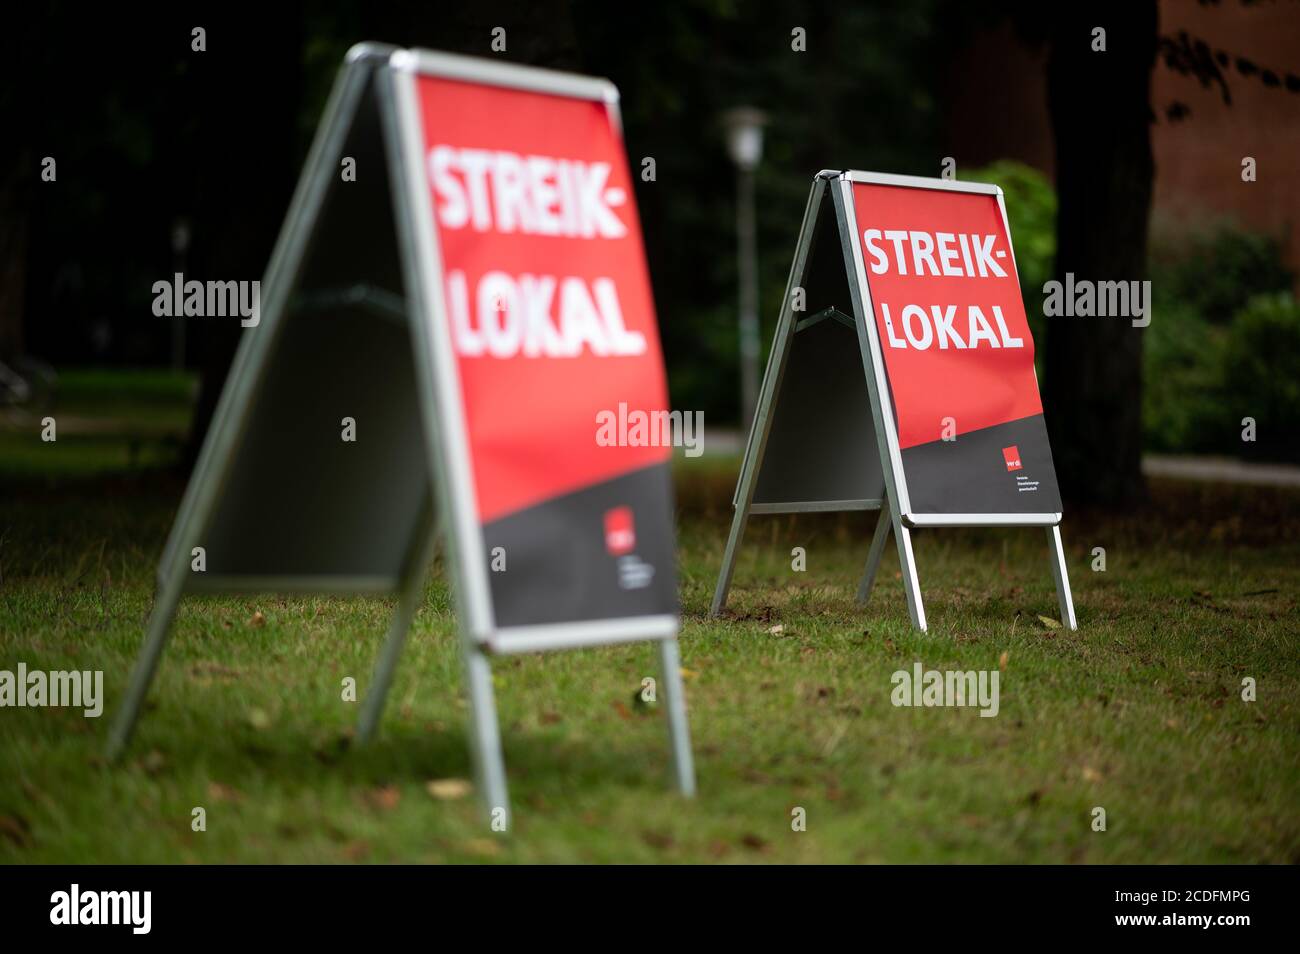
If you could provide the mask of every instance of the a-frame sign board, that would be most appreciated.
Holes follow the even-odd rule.
[[[677,789],[692,795],[694,779],[679,661],[669,448],[607,447],[597,443],[596,412],[626,403],[653,413],[667,407],[666,381],[614,88],[607,81],[450,55],[364,44],[351,50],[336,82],[263,283],[261,324],[247,329],[162,558],[148,633],[110,739],[111,756],[128,743],[183,593],[205,591],[396,593],[397,608],[361,713],[359,739],[370,738],[377,724],[438,538],[444,545],[459,619],[478,792],[494,822],[508,821],[508,800],[489,656],[644,640],[656,641]]]
[[[916,629],[927,629],[911,536],[914,528],[964,526],[1045,526],[1062,623],[1077,628],[1060,533],[1061,507],[1033,364],[1033,342],[1026,322],[1001,188],[977,183],[857,172],[823,171],[814,179],[735,495],[733,520],[711,609],[716,616],[725,606],[739,547],[750,515],[818,511],[880,510],[857,598],[866,604],[891,531],[896,539],[909,614]]]

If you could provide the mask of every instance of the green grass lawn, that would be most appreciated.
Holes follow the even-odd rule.
[[[643,677],[655,673],[650,645],[506,658],[493,666],[515,817],[511,833],[490,833],[470,796],[434,797],[429,781],[470,777],[455,623],[441,566],[436,566],[397,677],[380,737],[367,749],[349,744],[360,705],[341,700],[341,680],[354,676],[363,696],[393,603],[378,598],[186,598],[133,746],[122,765],[107,766],[99,755],[145,628],[155,564],[183,485],[165,472],[140,469],[48,480],[11,472],[0,485],[0,669],[103,669],[107,706],[99,720],[69,709],[0,708],[0,862],[688,861],[759,862],[1300,862],[1300,614],[1300,494],[1157,482],[1148,508],[1123,518],[1068,512],[1064,526],[1080,624],[1077,634],[1046,625],[1056,608],[1041,531],[926,531],[915,538],[932,631],[911,632],[891,547],[868,609],[852,602],[874,515],[753,518],[725,620],[706,618],[727,527],[735,461],[690,462],[678,469],[683,661],[700,791],[692,802],[671,794],[662,713],[634,702]],[[1000,670],[1000,714],[982,719],[974,709],[893,707],[891,673],[920,661],[928,669]],[[807,571],[791,570],[793,546],[807,548]],[[1094,546],[1106,547],[1107,571],[1090,570]],[[1242,678],[1256,679],[1258,701],[1241,701]],[[206,809],[207,831],[191,831],[192,809]],[[792,831],[792,808],[806,809],[807,831]],[[1092,809],[1106,809],[1107,831],[1092,831]]]
[[[12,477],[29,481],[125,472],[170,465],[176,462],[188,429],[198,379],[192,373],[161,370],[75,370],[59,374],[57,390],[49,406],[0,409],[0,482]],[[43,421],[48,417],[55,418],[55,441],[42,441]]]

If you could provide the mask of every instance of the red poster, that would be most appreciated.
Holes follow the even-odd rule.
[[[1061,509],[1034,366],[1034,345],[1027,321],[1010,241],[996,194],[858,182],[853,185],[853,201],[872,310],[885,362],[912,513],[1056,513]]]
[[[667,470],[671,450],[657,432],[614,441],[600,438],[601,415],[667,412],[666,384],[632,181],[612,108],[607,102],[421,75],[415,80],[423,129],[424,169],[441,258],[443,304],[456,360],[476,508],[487,552],[502,547],[508,570],[490,575],[496,621],[503,626],[676,612],[672,558],[672,513]]]

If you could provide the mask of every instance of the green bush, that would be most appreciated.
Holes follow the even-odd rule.
[[[1223,348],[1218,352],[1218,374],[1224,411],[1228,419],[1228,443],[1238,443],[1243,456],[1273,460],[1300,461],[1300,305],[1289,292],[1255,296],[1232,318]],[[1247,416],[1256,421],[1256,441],[1241,443],[1242,421]]]
[[[1281,245],[1277,238],[1222,225],[1210,232],[1188,236],[1181,234],[1174,241],[1153,242],[1150,271],[1154,289],[1169,300],[1187,304],[1212,323],[1226,324],[1257,294],[1290,290],[1294,278],[1283,263]]]
[[[1255,296],[1224,325],[1212,323],[1186,302],[1158,305],[1144,342],[1143,417],[1147,449],[1162,452],[1201,453],[1280,461],[1300,461],[1300,306],[1289,292]],[[1256,440],[1242,441],[1243,419],[1248,416],[1256,421]]]
[[[1300,460],[1300,308],[1288,292],[1293,279],[1283,261],[1278,239],[1223,225],[1200,234],[1179,233],[1174,241],[1153,241],[1150,270],[1153,296],[1153,321],[1145,333],[1143,415],[1146,447],[1149,451],[1244,456],[1275,460]],[[1052,184],[1042,173],[1021,163],[1002,159],[985,167],[963,171],[962,179],[998,184],[1003,189],[1026,310],[1040,355],[1048,328],[1041,314],[1043,285],[1053,277],[1056,240],[1057,201]],[[1241,441],[1241,419],[1252,416],[1258,424],[1255,443]]]
[[[1153,307],[1153,320],[1144,333],[1143,420],[1146,449],[1165,453],[1225,453],[1223,436],[1229,418],[1221,399],[1220,369],[1214,357],[1221,352],[1228,331],[1207,321],[1186,302],[1157,303]]]

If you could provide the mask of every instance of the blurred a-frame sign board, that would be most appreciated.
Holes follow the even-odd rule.
[[[993,185],[862,172],[823,171],[814,179],[733,502],[735,512],[711,609],[717,616],[725,606],[740,543],[750,514],[872,510],[880,512],[857,597],[866,604],[891,531],[896,539],[910,620],[920,631],[927,628],[912,542],[915,527],[1045,526],[1062,624],[1074,630],[1076,623],[1059,527],[1062,510],[1033,363],[1033,344],[1022,303],[1002,191]]]
[[[488,656],[646,640],[656,641],[660,656],[659,701],[667,715],[676,788],[692,795],[694,776],[680,673],[669,448],[598,447],[594,414],[624,402],[652,413],[666,407],[668,394],[614,86],[602,80],[463,57],[365,44],[352,49],[338,77],[263,282],[261,321],[243,339],[162,557],[150,626],[109,742],[113,756],[128,743],[182,594],[200,592],[395,593],[398,605],[361,713],[360,740],[374,733],[438,538],[443,540],[458,616],[479,796],[499,828],[510,814]]]

